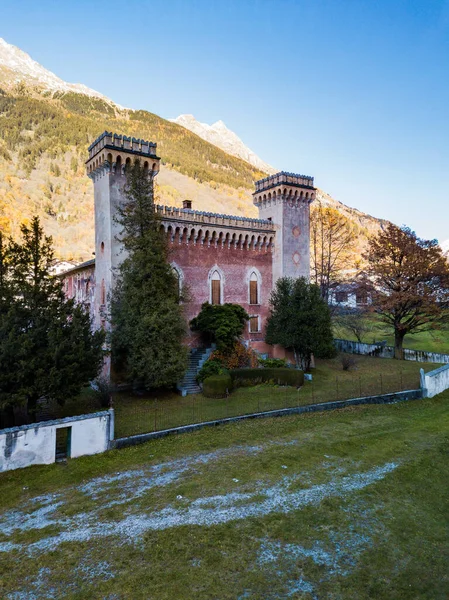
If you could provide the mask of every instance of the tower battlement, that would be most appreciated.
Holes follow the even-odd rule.
[[[314,178],[310,176],[284,172],[283,171],[255,182],[255,192],[253,192],[253,203],[261,209],[269,203],[274,202],[292,201],[298,204],[306,201],[309,203],[313,201],[315,197],[316,188],[314,186]]]
[[[278,173],[257,181],[255,183],[255,194],[265,191],[284,184],[290,186],[310,189],[314,189],[314,178],[307,175],[295,174],[282,171]]]
[[[152,156],[156,156],[156,152],[157,144],[152,142],[141,139],[137,139],[133,137],[129,137],[115,133],[105,131],[88,147],[89,155],[89,160],[105,148],[119,149],[129,152],[138,152],[136,153]]]
[[[160,159],[156,154],[157,144],[149,141],[105,131],[88,147],[89,157],[86,163],[86,167],[88,176],[94,178],[99,174],[103,174],[106,171],[122,174],[126,164],[132,162],[131,156],[136,160],[143,160],[148,172],[155,176],[159,170],[159,165]]]

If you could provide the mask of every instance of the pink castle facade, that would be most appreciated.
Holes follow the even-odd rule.
[[[192,210],[190,201],[185,201],[183,208],[156,206],[170,246],[170,262],[178,277],[181,287],[187,285],[190,293],[190,300],[186,305],[186,316],[189,321],[198,314],[204,302],[240,304],[251,315],[244,336],[247,345],[262,353],[278,356],[283,356],[283,349],[269,347],[264,341],[264,332],[269,310],[269,298],[276,281],[281,276],[309,276],[310,269],[309,232],[310,203],[314,200],[316,191],[312,177],[282,172],[256,182],[253,197],[259,212],[259,219],[253,219]],[[88,261],[66,272],[64,278],[65,294],[87,304],[95,327],[107,327],[104,315],[108,295],[114,284],[114,273],[124,255],[121,245],[117,240],[118,226],[114,218],[118,207],[125,201],[123,191],[126,183],[125,168],[131,161],[139,160],[148,171],[148,176],[155,178],[159,170],[160,159],[156,154],[156,144],[105,132],[89,148],[87,172],[94,184],[95,218],[95,260]],[[186,342],[191,348],[199,344],[197,336],[192,333]]]

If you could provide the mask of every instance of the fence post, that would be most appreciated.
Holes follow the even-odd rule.
[[[382,373],[380,373],[380,391],[382,395],[383,393],[383,382]]]
[[[360,393],[360,397],[362,397],[362,384],[361,377],[359,374],[359,385]]]
[[[339,380],[337,376],[336,378],[336,400],[340,399],[339,398]]]
[[[400,388],[402,392],[403,390],[403,373],[401,368],[400,373]]]
[[[154,418],[154,431],[158,430],[157,429],[157,406],[155,403]]]

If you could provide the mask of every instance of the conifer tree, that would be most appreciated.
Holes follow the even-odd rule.
[[[125,190],[126,203],[119,210],[117,220],[122,229],[120,240],[123,244],[126,254],[117,274],[117,281],[111,297],[111,343],[113,366],[129,380],[148,389],[172,386],[183,376],[187,366],[187,350],[182,343],[187,331],[183,308],[180,303],[179,282],[168,260],[168,245],[154,206],[153,177],[137,162],[127,169],[127,182]]]
[[[284,277],[278,280],[270,298],[271,313],[267,321],[266,336],[266,342],[270,344],[278,344],[294,352],[296,362],[298,367],[308,370],[311,364],[312,355],[318,358],[327,358],[335,355],[335,349],[333,345],[331,318],[329,307],[321,295],[320,288],[315,284],[310,284],[305,277],[296,278]]]
[[[82,386],[97,375],[102,362],[104,333],[91,331],[89,316],[84,307],[65,298],[61,280],[51,275],[51,269],[54,259],[51,238],[44,235],[39,219],[35,217],[29,226],[21,225],[22,242],[9,241],[8,247],[0,235],[0,409],[10,411],[19,407],[32,420],[37,401],[42,395],[63,404],[66,398],[78,394]]]

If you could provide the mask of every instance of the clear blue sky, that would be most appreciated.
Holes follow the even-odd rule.
[[[59,1],[41,0],[10,2],[0,0],[0,36],[29,53],[33,58],[67,81],[84,83],[128,107],[146,109],[167,118],[190,112],[198,119],[209,123],[221,119],[258,154],[279,169],[315,175],[316,184],[343,202],[364,211],[414,228],[423,238],[449,239],[449,0],[183,0]]]

